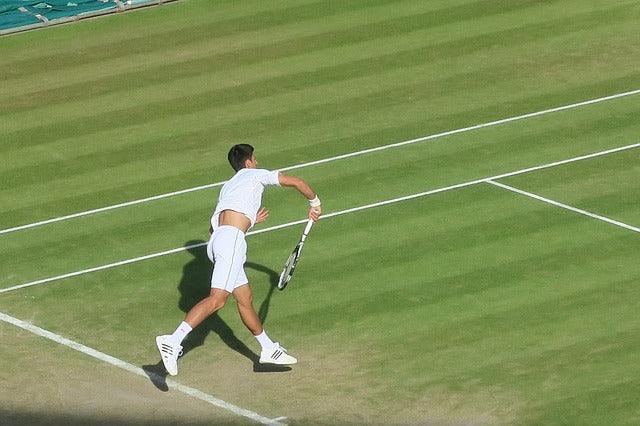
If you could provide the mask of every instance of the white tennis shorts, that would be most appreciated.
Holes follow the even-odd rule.
[[[246,261],[247,246],[244,233],[239,229],[235,227],[226,225],[222,225],[214,231],[207,245],[207,254],[209,258],[214,264],[213,272],[211,280],[211,287],[225,290],[231,293],[236,288],[249,282],[244,271],[243,266]]]

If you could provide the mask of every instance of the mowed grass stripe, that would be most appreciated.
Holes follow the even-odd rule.
[[[351,384],[358,390],[347,405],[332,405],[335,416],[344,421],[353,417],[353,405],[360,407],[364,417],[401,421],[420,421],[430,418],[421,408],[431,393],[462,394],[463,399],[492,410],[498,419],[531,419],[528,407],[561,397],[568,384],[547,394],[538,392],[547,376],[537,358],[552,351],[569,357],[577,343],[603,340],[612,327],[588,327],[584,322],[590,312],[595,322],[604,318],[599,312],[613,301],[621,305],[615,321],[615,333],[635,328],[633,297],[626,301],[611,289],[640,274],[633,258],[635,241],[622,232],[536,202],[525,202],[509,193],[480,186],[385,208],[382,214],[345,216],[319,229],[300,266],[294,287],[271,296],[266,326],[290,345],[307,365],[297,367],[290,375],[276,375],[266,380],[254,376],[245,357],[231,350],[212,333],[204,343],[181,361],[181,378],[191,384],[214,364],[224,363],[239,383],[234,389],[234,401],[247,400],[264,386],[282,385],[284,392],[267,401],[273,411],[295,396]],[[181,255],[78,279],[81,286],[57,284],[2,297],[0,305],[16,315],[28,312],[36,322],[54,331],[63,328],[82,342],[136,363],[148,363],[156,357],[144,340],[171,326],[182,317],[182,310],[206,289],[206,268],[190,254]],[[292,230],[265,235],[250,242],[251,260],[273,270],[296,233]],[[369,356],[349,358],[349,365],[336,364],[322,382],[312,381],[308,371],[334,357],[364,349]],[[241,328],[234,309],[227,307],[214,325],[231,327],[234,337],[252,350],[255,344]],[[259,306],[269,295],[269,275],[249,269]],[[301,408],[291,407],[287,414],[293,419],[323,412],[312,401]],[[446,418],[457,419],[480,406],[445,407]],[[552,371],[560,381],[573,378],[575,369],[562,364]],[[534,360],[524,383],[517,383],[519,364]],[[227,385],[223,378],[205,383],[207,391],[214,393]],[[524,405],[510,405],[515,411],[501,409],[512,391]],[[494,389],[493,398],[480,398],[483,389]],[[387,394],[384,413],[375,401]],[[503,374],[485,374],[502,366]],[[147,303],[151,291],[156,304]],[[77,309],[65,309],[67,304],[79,305]],[[97,339],[99,329],[109,334]],[[613,350],[612,355],[623,356],[624,352]],[[80,303],[90,295],[92,303]],[[256,401],[255,410],[266,402]],[[623,286],[628,297],[631,287]]]
[[[227,62],[235,56],[237,61],[261,61],[265,56],[286,54],[295,54],[310,50],[367,40],[373,37],[379,38],[423,28],[427,26],[438,26],[467,19],[475,20],[487,15],[521,9],[534,3],[530,0],[523,4],[512,4],[495,0],[457,5],[450,2],[439,2],[427,4],[416,2],[393,3],[387,6],[377,7],[371,2],[345,2],[341,4],[347,7],[348,21],[341,17],[346,13],[333,15],[330,7],[319,8],[314,4],[314,9],[322,14],[309,21],[302,29],[300,23],[304,17],[293,14],[286,15],[302,33],[288,39],[265,45],[253,46],[256,42],[253,38],[255,30],[242,25],[232,24],[234,31],[229,34],[237,38],[237,34],[247,33],[249,47],[245,44],[238,45],[233,51],[214,62],[214,66],[228,65]],[[151,42],[159,49],[158,56],[170,56],[169,61],[174,60],[172,53],[178,48],[186,53],[176,58],[182,60],[189,57],[189,52],[198,52],[197,47],[191,43],[209,39],[210,44],[219,39],[219,34],[208,32],[205,36],[194,28],[190,31],[181,31],[181,37],[170,33],[165,40],[155,35],[148,40],[139,40],[138,44],[130,43],[134,46],[143,46],[145,54],[155,49],[147,45]],[[264,27],[258,28],[259,33],[265,33],[267,41],[281,32],[282,27],[271,28],[265,25],[268,21],[256,20],[255,22]],[[85,55],[75,59],[83,61],[78,65],[87,65],[110,57],[111,48],[94,57]],[[117,58],[136,55],[128,45]],[[338,19],[340,26],[326,28],[326,18],[330,21]],[[66,68],[75,64],[72,57],[62,64]],[[349,13],[353,6],[359,4],[357,13]],[[220,23],[213,23],[216,29],[221,29]],[[193,37],[193,40],[184,40],[185,37]],[[317,25],[320,31],[313,32]],[[224,46],[224,37],[220,42]],[[204,52],[208,56],[213,52]],[[389,4],[388,0],[381,4]],[[96,63],[96,68],[102,64]]]
[[[571,305],[574,301],[580,307],[581,298],[591,298],[595,294],[610,294],[612,286],[628,284],[630,280],[637,276],[637,272],[623,279],[613,278],[606,281],[596,281],[571,268],[567,271],[552,269],[556,283],[564,283],[573,279],[579,279],[580,283],[573,286],[565,286],[557,291],[553,286],[530,277],[522,277],[516,273],[513,287],[505,290],[504,268],[499,276],[491,275],[499,280],[494,288],[488,285],[485,277],[480,278],[484,288],[457,296],[452,295],[419,305],[403,298],[394,307],[398,314],[396,319],[391,324],[395,325],[419,316],[419,312],[434,311],[434,316],[415,328],[414,332],[428,334],[430,343],[425,355],[433,361],[434,370],[439,372],[436,380],[449,379],[454,375],[462,375],[467,371],[501,363],[508,358],[513,357],[515,351],[504,351],[503,357],[497,355],[486,359],[486,353],[480,353],[472,363],[469,358],[475,358],[470,353],[460,354],[462,347],[483,347],[487,350],[499,340],[516,338],[519,333],[523,346],[528,349],[517,355],[529,356],[535,353],[535,346],[526,341],[527,337],[526,329],[530,329],[532,339],[540,340],[539,328],[548,328],[549,323],[557,322],[559,333],[566,332],[569,337],[573,334],[565,321],[584,326],[584,311],[580,314],[549,308],[554,305]],[[438,280],[433,286],[449,284],[457,279],[481,277],[479,273]],[[415,300],[422,299],[431,292],[423,286],[421,293],[410,284],[409,293]],[[376,311],[369,314],[370,320],[379,321],[389,320],[389,312]],[[593,266],[613,269],[615,261],[610,258],[606,261],[596,261]],[[444,318],[466,301],[467,305],[458,317]],[[396,331],[399,339],[410,338],[410,329],[405,327],[402,331]],[[335,309],[341,312],[358,304],[359,300],[355,300],[347,307],[338,305]],[[361,311],[368,312],[372,304],[367,299]],[[453,359],[452,352],[466,357],[467,361]],[[619,259],[626,264],[632,261],[632,257],[628,255]],[[424,366],[412,365],[418,371],[426,367],[424,359],[419,362]],[[381,294],[379,299],[395,297],[390,290],[389,294]],[[363,324],[359,322],[354,325],[360,333]],[[584,255],[584,250],[576,250],[572,254],[579,253],[579,258]],[[481,303],[471,302],[471,297],[477,297]],[[536,309],[545,316],[532,315]],[[533,274],[539,274],[540,268],[532,269]],[[523,260],[521,264],[529,264],[531,260]],[[606,330],[606,325],[600,328],[600,333]],[[514,265],[506,263],[505,269]],[[319,314],[315,311],[309,314],[314,316]],[[555,338],[549,338],[551,345]],[[603,323],[601,319],[593,322]],[[534,291],[533,286],[539,286]]]
[[[438,46],[428,46],[426,50],[413,52],[415,56],[424,58],[425,53],[431,57],[446,57],[477,51],[495,44],[497,39],[510,41],[508,45],[514,45],[542,37],[546,39],[552,36],[592,27],[610,25],[613,20],[618,24],[621,18],[629,17],[628,11],[621,8],[616,14],[612,13],[611,20],[603,20],[600,13],[589,12],[566,18],[554,23],[545,22],[518,27],[506,30],[495,30],[495,24],[486,27],[492,29],[492,33],[473,36],[442,43]],[[259,63],[265,60],[271,61],[275,57],[292,56],[285,46],[276,45],[273,51],[263,47],[242,54],[238,51],[229,52],[230,62],[218,57],[207,57],[203,59],[201,72],[210,73],[217,70],[230,70],[243,64],[238,58],[246,57],[253,63]],[[330,38],[327,33],[318,38],[320,45],[316,46],[303,40],[294,40],[299,49],[295,53],[307,52],[312,49],[323,55],[336,56],[328,47],[335,48],[343,44],[351,44],[361,40],[348,37],[343,41],[339,31],[332,33]],[[384,37],[392,36],[398,32],[405,33],[413,29],[419,29],[430,23],[419,19],[419,15],[407,18],[417,22],[414,26],[402,21],[395,25],[383,21],[377,28],[360,30],[356,33],[369,37],[379,38],[379,31],[383,31]],[[75,111],[72,105],[63,111],[68,116],[80,118],[96,118],[106,111],[113,111],[114,107],[120,108],[119,103],[109,102],[107,97],[102,108],[112,108],[103,111],[80,103]],[[33,114],[42,114],[41,119],[37,124],[40,131],[48,119],[54,122],[61,120],[53,112],[58,107],[47,107],[42,111],[34,110]],[[10,135],[24,127],[13,127],[26,125],[28,130],[30,120],[24,120],[17,123],[10,114],[3,126]],[[149,79],[153,80],[158,75],[168,79],[181,78],[185,75],[166,74],[166,65],[162,64],[161,69],[149,70]],[[190,64],[178,64],[178,70],[192,72],[195,68]],[[119,81],[139,81],[142,70],[137,70],[137,77],[120,79]],[[113,121],[121,121],[122,117],[114,116]],[[64,81],[63,77],[54,79],[58,81]],[[78,74],[92,74],[87,71]],[[126,111],[130,116],[133,111]],[[139,107],[136,111],[145,110]]]
[[[458,339],[458,344],[425,356],[420,363],[412,363],[413,369],[426,368],[428,364],[438,371],[430,385],[463,382],[470,377],[491,383],[496,383],[528,396],[528,402],[543,406],[545,400],[570,395],[577,396],[586,392],[580,385],[586,382],[591,384],[586,388],[608,388],[600,384],[604,381],[623,381],[628,379],[616,358],[628,358],[627,348],[616,348],[611,351],[612,358],[598,370],[592,367],[594,361],[587,361],[580,366],[554,361],[553,354],[563,358],[576,357],[575,347],[589,348],[594,352],[610,349],[597,344],[612,335],[630,333],[637,330],[639,323],[632,313],[638,306],[637,301],[625,301],[624,297],[634,297],[638,290],[630,286],[630,280],[609,279],[606,286],[582,291],[545,301],[529,301],[519,305],[514,303],[511,309],[486,313],[481,319],[459,324],[457,330],[452,332],[450,339]],[[553,395],[542,396],[538,389],[544,382],[543,376],[545,372],[540,366],[545,360],[550,363],[552,374],[564,378],[563,383],[558,383],[551,391]],[[569,277],[559,276],[564,282],[579,277],[590,283],[589,278],[575,273]],[[602,401],[595,402],[584,411],[601,411]],[[621,303],[621,309],[613,314],[606,305]],[[608,286],[619,286],[624,296],[611,290]],[[588,379],[578,373],[582,369],[589,369]],[[539,413],[539,408],[526,414],[534,416]],[[437,334],[431,337],[435,340],[439,338]],[[632,364],[630,368],[635,371],[636,366]],[[551,289],[547,289],[547,294],[553,293]],[[537,380],[530,376],[538,374]],[[612,267],[608,264],[597,266]]]
[[[401,4],[388,4],[377,7],[370,5],[364,14],[362,10],[344,12],[309,21],[296,21],[289,24],[246,33],[241,26],[235,32],[226,36],[210,37],[200,37],[181,47],[176,41],[166,40],[162,45],[162,50],[146,50],[141,53],[127,53],[125,62],[122,57],[110,58],[104,53],[91,61],[79,64],[69,63],[61,71],[43,73],[36,82],[32,77],[19,76],[9,81],[13,90],[6,94],[13,97],[15,92],[25,90],[22,94],[65,88],[74,92],[72,85],[80,83],[89,92],[93,85],[104,92],[108,82],[115,80],[116,76],[120,78],[119,86],[136,87],[141,73],[147,74],[145,78],[158,82],[170,82],[180,78],[211,73],[212,69],[219,70],[238,65],[231,62],[234,56],[245,58],[245,62],[253,56],[257,63],[263,62],[266,50],[276,57],[287,51],[290,56],[298,56],[326,45],[334,47],[341,34],[345,37],[350,33],[363,33],[363,19],[369,26],[404,17],[408,18],[417,13],[422,13],[435,3],[414,2]],[[61,78],[66,71],[71,71],[76,75],[73,79]],[[375,38],[388,38],[382,30]],[[359,38],[351,38],[351,45],[363,38],[361,34]],[[195,65],[209,59],[210,64]],[[308,50],[300,47],[308,44]]]
[[[116,43],[106,40],[102,43],[103,53],[90,44],[90,49],[82,50],[83,56],[60,61],[60,56],[49,53],[45,56],[26,60],[18,60],[18,64],[22,67],[34,66],[37,61],[48,60],[52,61],[52,69],[63,68],[71,64],[81,64],[107,57],[117,58],[147,51],[164,50],[167,44],[183,47],[194,41],[210,38],[225,36],[239,32],[254,32],[301,20],[316,19],[329,15],[336,11],[345,10],[362,9],[365,3],[387,3],[394,0],[375,0],[371,2],[356,1],[335,3],[331,5],[318,1],[304,1],[295,3],[280,2],[281,7],[274,3],[266,7],[259,7],[253,10],[248,9],[235,16],[224,17],[210,11],[217,8],[203,1],[194,8],[186,9],[190,16],[200,16],[199,22],[190,22],[182,19],[177,27],[172,27],[169,16],[163,19],[170,22],[168,26],[163,26],[162,20],[153,24],[152,28],[161,29],[150,34],[132,34],[126,43]],[[171,16],[184,14],[185,9],[171,8]],[[133,16],[127,25],[133,25],[135,21]],[[184,31],[185,26],[190,31]]]
[[[328,80],[336,77],[344,79],[353,76],[371,75],[380,72],[380,66],[398,68],[424,63],[425,49],[416,47],[434,38],[442,39],[442,35],[436,32],[440,25],[428,29],[409,32],[400,38],[387,36],[381,39],[339,47],[333,46],[325,55],[318,51],[270,61],[268,67],[260,64],[241,67],[230,72],[226,69],[212,73],[210,66],[195,76],[176,76],[167,70],[166,58],[162,57],[163,69],[154,69],[141,78],[142,71],[138,65],[133,73],[124,75],[110,71],[109,80],[101,80],[67,86],[78,79],[58,78],[46,83],[46,90],[37,92],[37,97],[17,95],[6,102],[7,108],[17,112],[28,106],[32,107],[47,102],[47,110],[54,113],[58,107],[50,105],[72,101],[67,107],[95,113],[101,108],[117,108],[122,111],[127,105],[134,106],[146,95],[145,102],[151,103],[170,100],[184,108],[198,108],[206,99],[233,102],[235,96],[224,93],[227,89],[233,91],[240,89],[257,90],[256,96],[275,85],[279,91],[290,90],[302,78],[298,85],[322,84]],[[514,53],[511,48],[509,56],[495,51],[491,63],[495,66],[503,61],[512,62]],[[450,53],[446,61],[436,60],[439,70],[461,68],[451,63]],[[493,27],[519,21],[508,16],[500,15],[500,23],[493,21]],[[96,76],[100,70],[84,72],[80,70],[68,70],[81,76]],[[477,31],[478,25],[465,29],[465,35]],[[599,37],[595,37],[589,44],[595,51]],[[189,69],[186,63],[175,66],[177,70]],[[67,84],[63,88],[51,89],[52,84]],[[102,70],[111,68],[106,64],[96,64]],[[430,52],[429,56],[436,59],[440,56],[437,52]],[[464,25],[464,21],[446,27],[459,27]],[[31,90],[35,86],[30,78],[27,84]],[[490,73],[490,69],[477,72],[484,74]],[[141,87],[141,79],[149,80]],[[215,82],[215,89],[207,89]],[[400,46],[407,46],[410,50],[404,50]],[[110,93],[104,96],[96,96],[101,93]],[[39,109],[31,113],[45,112]],[[518,46],[521,51],[525,46]]]
[[[41,152],[40,157],[44,157],[43,156],[42,152],[47,152],[48,150],[46,151],[33,149],[32,152],[34,153]],[[405,89],[403,88],[398,96],[402,96],[402,92],[407,92],[414,88],[409,88]],[[20,151],[12,151],[13,155],[12,157],[18,158],[18,154],[20,154]],[[135,150],[134,152],[138,151],[141,148],[135,145],[133,146],[135,147],[129,148]],[[169,144],[166,148],[170,153],[172,145],[175,146],[175,144]],[[366,97],[362,98],[362,102],[367,102],[370,98],[365,96]],[[461,89],[463,89],[466,85],[468,89],[469,84],[467,83],[465,84],[461,84]],[[235,127],[231,125],[229,126],[224,126],[221,128],[229,127],[227,128],[231,128]],[[123,160],[120,158],[116,157],[115,160],[118,161]],[[193,137],[195,135],[193,134],[188,134],[187,136]],[[451,80],[444,80],[448,82],[454,80],[452,77]],[[111,144],[106,144],[107,148],[111,146]],[[116,147],[122,143],[117,143],[119,144],[113,144],[117,146]],[[340,90],[336,89],[335,89],[337,93]],[[178,149],[174,147],[173,150],[174,150]],[[136,157],[132,155],[131,157],[135,158]],[[220,131],[220,128],[216,129]],[[263,121],[261,120],[255,120],[258,121]],[[34,161],[32,160],[26,160],[29,161]],[[156,142],[160,142],[162,141],[158,141]],[[51,161],[50,159],[49,157],[49,161]],[[173,142],[173,140],[170,141]],[[65,150],[68,151],[68,149]],[[390,92],[391,93],[394,91]]]
[[[207,0],[193,0],[164,5],[168,7],[138,9],[132,13],[127,13],[110,15],[108,19],[100,19],[80,22],[73,26],[56,26],[44,35],[40,32],[25,32],[16,37],[3,38],[3,45],[7,47],[7,54],[0,58],[0,64],[13,63],[17,66],[30,65],[37,60],[54,60],[62,55],[99,49],[106,46],[150,38],[154,35],[165,33],[177,34],[186,27],[212,25],[217,21],[223,21],[286,9],[292,7],[288,0],[266,3],[259,0],[249,0],[241,2],[227,1],[219,1],[214,8]],[[23,42],[39,42],[46,39],[54,53],[46,48],[40,48],[22,51]],[[296,2],[298,6],[310,3],[317,3],[319,0],[301,0]],[[136,26],[136,32],[130,31],[132,26]]]
[[[238,121],[245,121],[249,118],[237,117],[247,110],[251,111],[271,109],[271,113],[277,112],[280,105],[290,107],[298,99],[322,99],[322,102],[349,103],[349,93],[357,92],[363,98],[351,100],[355,103],[369,103],[372,109],[379,98],[387,105],[412,96],[423,98],[439,96],[452,96],[483,88],[486,83],[494,87],[504,84],[515,85],[515,77],[511,70],[498,67],[485,70],[490,77],[483,80],[473,80],[474,72],[454,75],[443,78],[424,78],[424,72],[429,70],[429,66],[418,66],[365,78],[360,78],[321,86],[312,91],[305,89],[281,96],[269,96],[263,100],[238,103],[236,109],[232,100],[224,97],[217,102],[221,113],[210,111],[219,127],[230,127]],[[176,144],[176,138],[165,138],[159,140],[141,141],[124,145],[122,141],[100,144],[103,148],[89,155],[82,155],[77,151],[87,150],[86,145],[79,150],[67,142],[66,146],[74,149],[75,153],[65,150],[64,158],[68,165],[62,169],[60,159],[52,158],[41,149],[24,147],[12,150],[7,158],[13,160],[4,173],[0,173],[5,189],[18,185],[22,186],[41,182],[48,174],[58,179],[94,172],[97,164],[104,168],[114,167],[137,161],[138,157],[151,158],[167,157],[174,154],[183,155],[191,148],[197,148],[201,138],[191,141],[187,139]],[[175,107],[171,107],[162,102],[152,105],[145,105],[142,113],[138,107],[123,111],[123,118],[127,115],[133,116],[132,121],[142,121],[135,115],[150,114],[156,116],[179,115],[198,110],[203,106],[196,100],[186,108],[183,102],[177,102]],[[517,75],[522,79],[534,78],[539,71],[531,69],[530,75]],[[259,94],[250,90],[239,96],[250,98]],[[224,124],[225,112],[232,117],[230,126]],[[396,84],[387,83],[384,92],[380,92],[380,84],[386,81],[392,81]],[[18,167],[21,162],[28,162],[28,166]],[[202,118],[202,123],[206,126],[212,125]],[[152,151],[147,155],[140,155],[146,150]],[[301,145],[307,140],[300,140],[297,144]],[[347,100],[340,100],[346,93]],[[201,113],[197,112],[195,117],[201,117]],[[202,101],[210,97],[203,95]],[[158,107],[158,113],[153,112]],[[41,160],[46,157],[46,163]]]
[[[512,51],[496,52],[489,66],[483,54],[465,55],[455,60],[437,61],[426,65],[417,55],[393,54],[377,59],[323,68],[310,74],[306,72],[237,85],[236,79],[231,88],[216,80],[216,89],[207,90],[205,80],[195,82],[192,90],[199,90],[202,94],[187,96],[183,91],[192,85],[181,79],[167,87],[163,85],[150,94],[147,87],[132,93],[123,101],[115,101],[124,94],[117,92],[107,98],[78,103],[76,109],[93,113],[103,107],[119,108],[115,118],[91,128],[95,133],[65,137],[59,133],[55,139],[28,134],[4,145],[9,171],[22,164],[40,164],[44,161],[60,163],[51,157],[50,152],[54,151],[69,161],[84,153],[91,152],[105,153],[120,149],[124,145],[138,151],[140,144],[152,142],[154,147],[164,144],[160,152],[179,145],[182,150],[191,145],[204,143],[200,131],[216,131],[206,116],[215,117],[217,125],[227,113],[225,106],[236,105],[244,112],[256,112],[250,105],[276,101],[275,95],[286,93],[294,99],[313,99],[319,89],[345,84],[349,86],[351,92],[358,93],[358,87],[366,84],[392,88],[387,81],[397,79],[404,81],[395,85],[424,82],[424,90],[432,88],[432,93],[426,91],[425,100],[442,92],[454,94],[458,89],[456,85],[471,91],[469,80],[474,81],[474,72],[483,75],[487,85],[508,78],[508,79],[537,77],[540,68],[526,67],[513,63]],[[611,48],[605,43],[599,51],[595,36],[589,44],[590,54],[603,54]],[[256,69],[237,77],[245,81],[260,75]],[[471,72],[460,72],[471,60],[475,69]],[[590,62],[590,57],[586,56],[579,61],[571,60],[571,66],[580,66],[580,61]],[[195,115],[191,121],[184,114],[202,110],[206,113]],[[152,100],[155,93],[161,93],[168,98],[161,101]],[[624,64],[619,62],[616,73],[627,72]],[[154,119],[154,116],[166,117],[176,115],[173,121]],[[524,45],[520,49],[537,49],[542,46],[537,43],[533,46]],[[147,99],[145,105],[136,105],[145,95]],[[563,55],[548,61],[562,61]],[[166,134],[172,134],[171,141],[166,140]],[[402,96],[401,92],[393,94],[394,98]],[[47,150],[39,146],[47,142]],[[410,81],[405,81],[405,75],[410,75]],[[88,167],[91,161],[81,161]],[[390,43],[389,48],[394,49],[395,43]],[[629,80],[633,82],[633,75],[628,75]],[[157,139],[161,133],[165,140]],[[568,40],[560,40],[563,45]],[[289,102],[286,97],[282,102]],[[178,145],[175,138],[180,138]]]

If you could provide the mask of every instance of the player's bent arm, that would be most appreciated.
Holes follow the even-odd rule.
[[[303,195],[309,200],[315,199],[316,195],[312,188],[302,179],[297,177],[285,175],[280,172],[278,179],[281,186],[290,187],[294,187]]]
[[[296,188],[309,202],[310,206],[309,213],[309,218],[315,221],[317,221],[322,212],[321,203],[315,192],[303,179],[282,174],[279,174],[279,182],[281,186]]]

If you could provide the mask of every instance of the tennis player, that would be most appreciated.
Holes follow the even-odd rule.
[[[236,173],[221,189],[217,206],[211,218],[211,236],[207,245],[208,258],[214,263],[210,295],[201,301],[188,312],[185,319],[171,335],[164,335],[156,337],[156,343],[167,372],[172,375],[177,375],[177,359],[182,350],[181,343],[191,331],[209,316],[224,306],[230,293],[235,298],[241,319],[257,340],[261,346],[260,363],[288,365],[295,364],[298,360],[289,354],[280,344],[271,340],[266,333],[252,304],[252,292],[243,268],[246,259],[247,245],[245,239],[246,232],[256,223],[264,221],[268,216],[268,211],[260,207],[265,186],[282,186],[296,188],[309,202],[308,217],[316,222],[321,214],[321,204],[316,194],[303,179],[259,168],[252,145],[240,144],[232,147],[227,156]]]

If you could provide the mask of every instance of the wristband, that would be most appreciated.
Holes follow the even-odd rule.
[[[316,195],[314,199],[309,200],[309,203],[310,207],[314,208],[315,207],[319,207],[321,204],[320,200]]]

